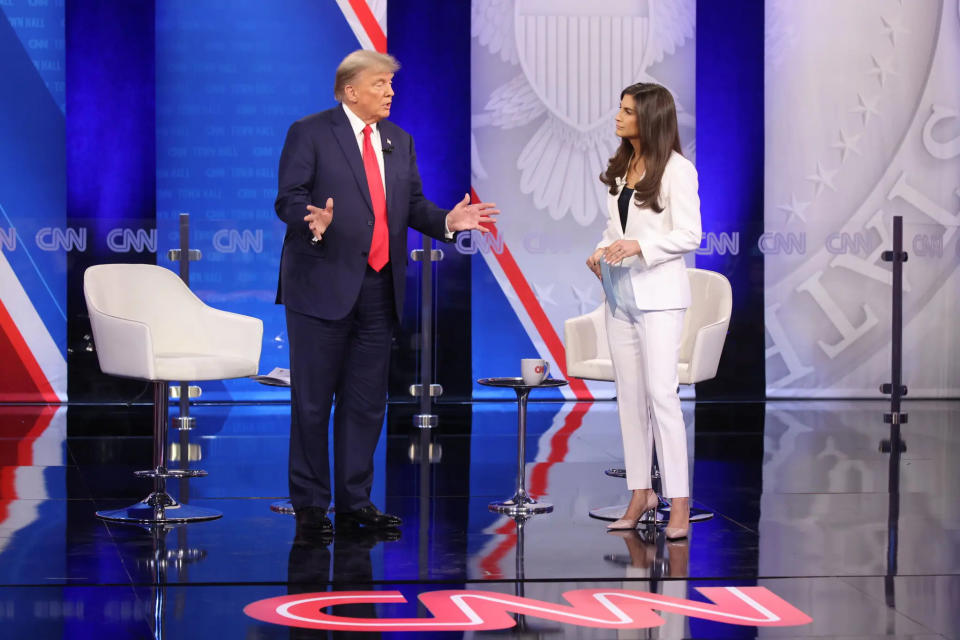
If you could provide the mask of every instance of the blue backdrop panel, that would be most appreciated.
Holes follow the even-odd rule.
[[[69,214],[71,227],[87,229],[86,256],[76,260],[97,263],[132,258],[108,247],[107,237],[114,228],[151,228],[155,212],[154,105],[154,53],[150,41],[153,31],[153,4],[143,2],[118,4],[104,0],[86,0],[68,5],[69,109],[67,119]]]
[[[697,398],[762,398],[765,390],[764,366],[763,257],[757,248],[757,241],[763,230],[764,141],[764,3],[748,0],[719,3],[702,0],[697,3],[697,73],[696,77],[697,115],[697,155],[703,231],[708,236],[696,258],[696,267],[725,274],[732,284],[733,308],[726,346],[716,378],[697,385]],[[710,251],[711,237],[730,236],[739,232],[739,251]]]
[[[64,0],[5,0],[0,3],[0,7],[35,67],[35,72],[41,79],[62,113],[65,109],[65,75]]]
[[[65,220],[66,194],[64,134],[62,69],[64,65],[63,36],[64,6],[28,6],[27,1],[2,3],[0,15],[0,164],[0,230],[3,241],[0,248],[61,353],[65,352],[65,287],[66,257],[60,248],[35,241],[39,232],[46,228],[62,228]],[[51,234],[41,234],[45,240]]]
[[[414,3],[391,0],[388,4],[388,51],[399,60],[401,67],[394,79],[395,97],[390,118],[415,138],[418,165],[425,195],[441,207],[450,208],[464,196],[470,186],[470,158],[465,145],[470,135],[470,115],[467,109],[458,107],[469,103],[470,83],[464,76],[470,66],[470,6],[468,2],[447,2],[443,0],[424,0]],[[463,399],[470,396],[470,258],[455,251],[454,245],[444,244],[444,261],[435,266],[435,378],[444,388],[443,400]],[[396,348],[392,356],[391,397],[408,398],[408,385],[417,379],[421,352],[408,337],[418,334],[421,297],[420,263],[409,263],[407,273],[407,295]],[[421,233],[409,230],[408,245],[411,249],[422,247]],[[430,39],[423,39],[423,33],[431,33]]]
[[[67,225],[71,233],[83,233],[83,246],[68,246],[67,300],[68,386],[71,402],[127,400],[139,397],[144,383],[102,374],[95,353],[87,350],[91,330],[83,293],[83,278],[86,267],[106,263],[155,263],[155,195],[156,197],[154,67],[154,2],[117,3],[110,0],[72,0],[66,3],[67,99],[69,105],[66,120]]]
[[[166,258],[166,250],[178,246],[178,213],[191,213],[191,247],[202,250],[203,258],[191,266],[191,286],[201,299],[215,307],[261,318],[264,322],[264,341],[260,371],[289,366],[283,310],[274,301],[284,228],[272,209],[277,187],[276,169],[288,126],[301,117],[333,106],[333,73],[341,58],[359,46],[336,3],[290,0],[279,2],[237,3],[225,0],[171,0],[158,3],[156,41],[158,263],[175,268]],[[203,384],[205,400],[285,397],[289,392],[242,380]]]

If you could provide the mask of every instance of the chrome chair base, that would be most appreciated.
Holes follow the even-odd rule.
[[[622,518],[625,513],[627,508],[627,504],[596,508],[589,511],[590,517],[606,521],[614,521]],[[666,506],[661,505],[655,512],[655,523],[647,514],[639,521],[643,524],[656,524],[665,523],[669,518],[670,507],[668,503]],[[690,523],[707,521],[715,516],[712,512],[702,509],[691,507],[690,512]]]
[[[270,508],[271,511],[276,513],[290,515],[295,515],[295,511],[290,500],[282,500],[271,503]]]
[[[133,472],[136,477],[159,478],[172,478],[177,479],[203,477],[207,475],[206,470],[194,469],[152,469],[150,470],[139,470]]]
[[[552,512],[554,507],[551,503],[538,502],[529,497],[519,500],[516,498],[500,501],[496,501],[488,503],[488,510],[508,515],[512,517],[521,517],[535,514]]]
[[[626,513],[628,504],[621,504],[606,507],[602,507],[590,510],[589,513],[590,517],[611,522],[618,520]],[[643,524],[654,524],[655,522],[647,512],[639,521]],[[659,516],[664,512],[661,508],[652,513],[656,521],[660,520]],[[670,508],[667,507],[667,514]]]
[[[660,503],[655,513],[655,522],[651,521],[650,517],[646,515],[639,521],[644,524],[655,524],[669,519],[670,505],[658,492],[659,472],[655,461],[652,476],[655,481],[654,487]],[[614,521],[622,518],[626,510],[627,504],[596,508],[589,511],[590,517],[607,521]],[[690,507],[690,523],[702,522],[713,518],[714,514],[708,510]],[[609,477],[626,478],[626,470],[622,468],[608,468],[603,472]]]
[[[105,510],[96,512],[97,517],[107,521],[153,525],[162,525],[212,520],[222,517],[222,512],[212,509],[203,508],[179,503],[166,492],[154,492],[142,501],[128,507],[114,510]]]
[[[166,490],[167,478],[182,479],[206,476],[206,471],[195,469],[169,469],[167,457],[167,419],[169,394],[167,381],[152,380],[154,400],[153,421],[153,469],[134,471],[136,477],[153,479],[153,492],[136,504],[121,509],[97,511],[96,516],[106,521],[138,524],[151,527],[159,525],[178,524],[218,519],[224,515],[220,511],[178,503]]]
[[[281,500],[271,503],[270,508],[271,512],[287,515],[295,515],[295,511],[290,500]],[[330,504],[327,510],[328,513],[335,513],[335,504]]]
[[[694,523],[701,522],[712,519],[714,517],[714,513],[708,510],[691,507],[690,510],[689,522]]]

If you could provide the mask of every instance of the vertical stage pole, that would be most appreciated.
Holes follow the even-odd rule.
[[[901,398],[907,394],[907,387],[902,384],[902,276],[903,264],[909,257],[903,250],[903,216],[893,216],[893,249],[882,253],[882,260],[892,263],[891,354],[891,382],[880,386],[881,393],[890,394],[891,412],[884,414],[884,421],[890,424],[890,438],[881,442],[880,451],[890,453],[888,472],[888,493],[889,497],[888,520],[887,570],[885,578],[885,600],[888,607],[895,608],[895,589],[894,580],[898,570],[897,562],[899,535],[899,479],[901,454],[906,451],[906,445],[901,436],[901,425],[907,423],[907,414],[901,411]]]
[[[179,431],[179,469],[184,470],[189,469],[189,433],[195,425],[195,419],[189,416],[189,402],[192,391],[195,396],[199,396],[199,387],[191,387],[188,381],[179,381],[178,389],[179,393],[179,415],[173,420]],[[168,258],[178,263],[179,275],[184,284],[189,288],[190,284],[190,262],[198,260],[203,256],[200,251],[189,248],[190,217],[189,213],[179,213],[179,248],[168,251]],[[189,484],[186,478],[181,478],[179,489],[181,502],[189,503]]]
[[[422,235],[422,249],[411,250],[411,259],[416,262],[420,262],[421,282],[419,382],[410,386],[409,393],[415,397],[419,397],[419,412],[413,418],[414,426],[423,429],[431,429],[438,425],[438,416],[432,413],[433,397],[442,395],[443,391],[442,386],[433,382],[434,363],[433,334],[433,316],[434,312],[433,289],[433,263],[441,261],[444,257],[443,250],[432,249],[432,241],[428,236]]]

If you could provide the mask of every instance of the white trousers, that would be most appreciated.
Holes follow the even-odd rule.
[[[630,312],[622,319],[615,318],[607,305],[605,314],[607,335],[614,371],[628,490],[651,488],[652,445],[655,441],[664,497],[690,497],[686,434],[679,397],[677,368],[684,313],[683,309]]]

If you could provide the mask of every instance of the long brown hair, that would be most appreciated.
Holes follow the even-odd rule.
[[[638,206],[650,208],[658,214],[664,209],[659,200],[661,180],[672,151],[682,155],[679,137],[675,102],[669,91],[659,84],[640,82],[627,87],[620,93],[621,102],[625,95],[633,95],[636,105],[636,115],[642,155],[645,165],[645,174],[635,186],[634,198]],[[610,158],[606,171],[600,175],[600,180],[609,187],[609,193],[615,195],[618,190],[618,179],[625,178],[634,149],[630,141],[624,137],[613,157]]]

